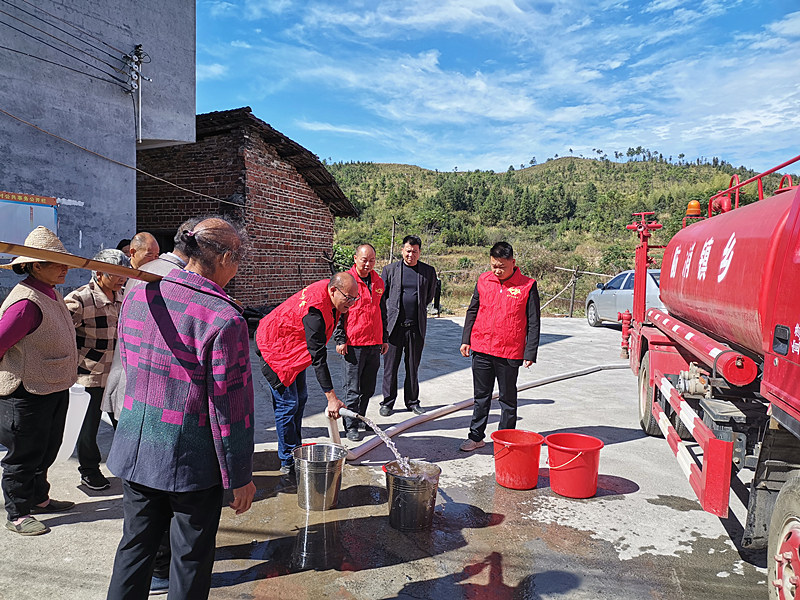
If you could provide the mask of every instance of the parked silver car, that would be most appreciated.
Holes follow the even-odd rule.
[[[586,313],[588,324],[593,327],[599,326],[603,321],[618,322],[618,314],[627,310],[632,311],[634,280],[634,270],[629,270],[618,274],[605,284],[598,283],[596,289],[589,293],[586,299]],[[646,303],[647,308],[657,308],[661,310],[666,310],[660,299],[659,294],[660,269],[649,269],[647,278]]]

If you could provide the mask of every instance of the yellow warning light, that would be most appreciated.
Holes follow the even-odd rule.
[[[690,200],[687,206],[686,215],[688,217],[698,217],[702,216],[702,212],[699,200]]]

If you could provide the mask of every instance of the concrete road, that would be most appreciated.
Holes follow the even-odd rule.
[[[518,428],[546,434],[557,432],[583,433],[602,439],[597,496],[583,500],[561,497],[551,490],[546,448],[542,451],[537,488],[523,492],[496,485],[491,443],[470,455],[457,450],[468,429],[471,411],[463,410],[410,429],[394,438],[401,454],[435,463],[442,471],[431,531],[404,534],[389,527],[386,484],[381,465],[393,458],[382,444],[345,468],[338,509],[311,513],[298,509],[295,482],[279,476],[272,411],[261,377],[257,372],[257,451],[254,476],[259,493],[251,511],[238,517],[225,508],[218,536],[212,598],[231,599],[393,598],[668,599],[767,598],[765,554],[742,551],[738,546],[744,512],[741,501],[732,494],[732,515],[724,521],[703,512],[664,440],[643,435],[637,421],[636,378],[627,370],[609,370],[521,392]],[[48,535],[28,539],[0,530],[0,599],[104,598],[121,529],[120,482],[114,478],[111,490],[97,493],[78,485],[77,461],[73,458],[51,469],[52,496],[78,502],[70,513],[42,518],[53,528]],[[596,365],[619,364],[619,330],[612,327],[589,328],[583,319],[545,319],[538,364],[520,372],[520,384]],[[431,319],[421,373],[422,405],[431,409],[467,399],[472,395],[470,363],[458,353],[462,319]],[[324,398],[312,375],[304,432],[307,441],[327,440]],[[385,427],[411,417],[404,409],[386,418],[378,416],[376,397],[367,414]],[[342,360],[331,349],[329,356],[338,391]],[[100,437],[104,453],[110,445],[112,430],[104,425]],[[487,433],[496,430],[499,410],[494,408]]]

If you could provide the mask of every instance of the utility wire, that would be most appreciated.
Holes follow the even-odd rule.
[[[38,41],[51,48],[68,56],[73,59],[86,65],[100,72],[123,85],[127,86],[128,82],[106,72],[100,68],[72,55],[65,51],[51,44],[13,26],[1,20],[0,24],[4,25],[20,33]]]
[[[20,18],[12,14],[0,9],[0,13],[18,21],[34,30],[39,32],[63,44],[68,47],[73,49],[109,67],[116,72],[120,74],[121,70],[104,60],[99,58],[88,52],[74,45],[69,43],[54,35],[40,28],[35,26]]]
[[[181,186],[162,178],[146,172],[138,168],[116,160],[86,148],[76,143],[41,128],[36,125],[10,113],[0,107],[0,112],[20,122],[41,132],[64,142],[93,155],[123,167],[136,171],[136,172],[186,192],[218,202],[229,204],[244,210],[244,205],[210,196]]]
[[[4,3],[14,7],[15,9],[28,15],[69,36],[96,50],[105,54],[111,58],[118,60],[124,63],[125,59],[119,56],[112,54],[107,51],[84,40],[78,36],[47,21],[41,17],[20,7],[14,5],[8,0],[2,0]],[[121,51],[120,54],[124,54]]]
[[[99,38],[75,25],[41,8],[28,0],[21,0],[26,4],[69,26],[99,42],[122,55],[126,55],[126,52],[118,49]]]
[[[90,77],[119,87],[128,92],[130,91],[129,87],[96,75],[67,66],[57,62],[46,59],[18,50],[8,47],[0,45],[0,49],[2,49],[13,52],[60,67],[67,69],[76,73]]]

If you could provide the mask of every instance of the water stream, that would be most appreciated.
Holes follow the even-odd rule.
[[[404,476],[411,476],[414,474],[412,470],[411,461],[407,458],[401,456],[395,444],[390,437],[385,434],[372,420],[365,416],[363,416],[351,413],[356,417],[365,422],[369,427],[373,429],[376,434],[395,456],[397,460],[397,464],[400,468]]]

